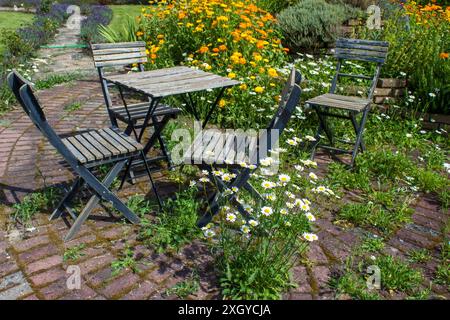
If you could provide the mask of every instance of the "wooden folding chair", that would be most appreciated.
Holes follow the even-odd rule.
[[[151,121],[147,121],[147,126],[145,127],[144,123],[150,108],[151,101],[132,104],[127,104],[125,98],[123,90],[121,86],[117,86],[123,105],[113,106],[111,96],[108,88],[115,85],[107,82],[104,78],[104,67],[117,67],[134,64],[137,64],[139,71],[144,71],[144,65],[147,61],[146,49],[145,42],[126,42],[124,43],[110,43],[92,44],[91,46],[95,67],[97,68],[104,97],[111,123],[113,127],[118,127],[118,120],[126,124],[127,126],[125,133],[129,134],[134,133],[136,140],[141,143],[146,127],[152,127],[165,126],[170,118],[175,118],[181,110],[177,108],[172,108],[164,104],[159,104],[153,112]],[[163,156],[151,160],[165,160],[172,168],[172,162],[164,140],[162,136],[158,133],[157,137]],[[135,129],[140,129],[139,134]]]
[[[108,128],[81,133],[63,139],[58,136],[48,122],[38,100],[34,94],[30,83],[14,70],[7,76],[8,84],[22,107],[34,124],[71,167],[77,176],[70,189],[60,202],[50,217],[50,220],[63,216],[64,210],[75,220],[64,240],[71,240],[79,230],[81,226],[101,199],[112,203],[113,207],[124,215],[131,223],[139,223],[140,219],[113,193],[109,189],[114,180],[127,162],[133,157],[138,156],[144,157],[142,145],[125,134],[120,132],[114,128]],[[74,212],[70,204],[85,183],[94,193],[79,215]],[[92,169],[105,164],[113,164],[112,168],[101,182],[92,172]],[[153,189],[159,200],[148,166],[145,166],[151,181]]]
[[[235,193],[228,194],[224,191],[235,188],[247,190],[254,198],[262,199],[258,192],[249,182],[250,176],[258,167],[262,159],[267,157],[287,125],[300,99],[301,89],[299,85],[301,81],[301,74],[293,68],[282,92],[278,109],[264,133],[258,137],[246,137],[246,133],[225,135],[221,132],[204,131],[196,137],[184,156],[185,163],[194,163],[203,169],[208,170],[210,179],[216,182],[218,189],[209,200],[209,211],[199,220],[198,225],[203,228],[219,211],[221,202],[232,202],[244,217],[250,218],[249,212],[237,201]],[[235,177],[227,183],[215,177],[210,168],[227,167]],[[221,142],[220,153],[210,154]],[[243,167],[241,162],[245,162],[250,165]]]
[[[336,72],[329,93],[321,95],[306,101],[306,105],[310,106],[316,111],[319,121],[319,125],[312,148],[311,159],[314,159],[317,148],[322,148],[326,150],[335,158],[337,154],[351,154],[352,156],[350,167],[353,167],[357,155],[359,150],[364,151],[365,147],[363,136],[363,132],[374,94],[381,68],[384,63],[387,56],[389,42],[352,39],[338,39],[336,43],[335,55],[338,60]],[[337,85],[339,78],[348,77],[359,79],[371,80],[367,94],[367,98],[363,98],[354,96],[348,96],[336,94]],[[334,138],[334,134],[331,127],[327,122],[327,117],[338,118],[350,120],[356,135],[356,141],[354,142]],[[376,64],[375,74],[372,76],[357,74],[349,74],[341,72],[342,63],[346,60],[354,60],[367,62]],[[335,140],[342,143],[353,144],[353,150],[347,150],[335,147]],[[323,132],[324,132],[330,144],[320,144],[321,138]],[[336,109],[343,110],[345,114],[334,112],[330,112],[330,109]],[[362,113],[359,123],[357,120],[357,116]]]

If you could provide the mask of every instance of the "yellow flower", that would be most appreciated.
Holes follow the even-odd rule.
[[[226,103],[226,100],[222,99],[219,101],[219,107],[221,108],[225,107]]]
[[[243,90],[247,90],[248,86],[244,83],[240,85],[240,89]]]
[[[273,68],[269,68],[268,72],[269,76],[273,77],[277,77],[278,75],[277,71]]]
[[[228,75],[228,78],[233,79],[237,76],[236,75],[234,72],[230,72]]]
[[[139,32],[136,32],[136,36],[138,36],[138,37],[143,35],[145,34],[141,31],[137,31]]]
[[[260,86],[258,86],[253,90],[257,93],[262,93],[264,90],[264,88]]]

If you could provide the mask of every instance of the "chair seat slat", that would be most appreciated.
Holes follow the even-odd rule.
[[[113,156],[113,153],[112,153],[107,149],[98,141],[91,135],[89,133],[85,133],[81,135],[84,138],[100,152],[104,158],[110,157]]]
[[[87,162],[95,161],[96,159],[94,155],[87,149],[74,137],[70,137],[66,139],[83,155],[83,157],[87,159]]]
[[[95,156],[96,160],[101,160],[105,159],[105,157],[101,152],[97,150],[93,144],[91,143],[81,135],[77,135],[73,137],[84,146],[89,152]]]

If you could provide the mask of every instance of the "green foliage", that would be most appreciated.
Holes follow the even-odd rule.
[[[122,22],[121,26],[114,25],[103,26],[105,25],[99,25],[99,34],[103,37],[106,42],[130,42],[137,41],[136,32],[140,29],[135,17],[126,17]]]
[[[85,244],[82,244],[66,249],[63,256],[63,260],[66,261],[75,261],[84,256],[84,253],[80,252],[85,248]]]
[[[52,88],[53,87],[57,85],[70,82],[76,80],[80,79],[84,76],[78,73],[73,72],[75,73],[53,74],[51,75],[46,78],[36,81],[35,85],[34,87],[39,90]]]
[[[364,278],[353,272],[349,271],[340,277],[332,279],[330,285],[337,291],[338,295],[346,294],[350,295],[353,299],[364,300],[379,300],[380,298],[377,292],[368,290],[366,282]]]
[[[189,277],[189,278],[185,280],[178,283],[165,291],[165,294],[169,296],[171,295],[175,295],[179,298],[182,299],[186,299],[186,297],[195,293],[200,289],[200,285],[199,278],[198,274],[194,273]]]
[[[401,261],[390,256],[380,256],[382,257],[377,257],[375,261],[371,261],[370,263],[376,265],[380,268],[381,272],[381,285],[383,289],[390,290],[396,290],[404,292],[412,292],[418,288],[423,280],[423,276],[420,271],[416,270],[412,268],[407,264]]]
[[[7,62],[12,65],[16,63],[23,62],[23,57],[29,57],[33,55],[35,50],[29,41],[20,36],[18,32],[14,30],[4,30],[2,36],[0,39],[0,43],[6,48],[5,55],[2,60],[3,65]]]
[[[405,223],[410,221],[412,210],[408,206],[408,204],[401,204],[391,209],[385,209],[382,205],[369,202],[364,204],[358,203],[353,204],[353,203],[344,205],[338,213],[338,218],[345,219],[359,226],[368,227],[373,227],[386,234],[390,234]]]
[[[78,110],[82,107],[82,103],[78,101],[76,102],[74,102],[64,107],[64,110],[70,113],[71,112],[73,112]]]
[[[445,13],[420,11],[412,1],[407,1],[411,8],[406,14],[404,10],[398,10],[385,21],[383,29],[375,32],[364,29],[361,36],[373,39],[382,39],[389,42],[389,51],[387,60],[382,69],[382,77],[398,77],[402,75],[408,79],[408,87],[414,95],[420,97],[420,103],[415,106],[421,111],[449,114],[448,102],[450,98],[450,85],[447,80],[450,76],[450,59],[441,57],[441,53],[448,53],[450,46],[450,24],[445,17]]]
[[[424,263],[428,261],[432,258],[430,252],[426,249],[417,249],[419,250],[414,250],[409,252],[409,259],[411,262],[420,263]]]
[[[13,206],[14,210],[13,209],[12,217],[21,223],[26,225],[30,223],[33,216],[37,213],[41,211],[51,210],[55,205],[58,199],[60,192],[58,189],[52,188],[48,188],[44,190],[45,191],[30,194],[24,197],[21,202]]]
[[[274,14],[279,12],[284,9],[298,1],[299,0],[258,0],[256,1],[258,6],[259,7],[265,10]]]
[[[385,246],[384,241],[381,237],[367,237],[363,242],[360,247],[363,253],[364,252],[372,253],[381,252]]]
[[[333,42],[338,35],[338,28],[348,19],[357,15],[357,10],[345,5],[328,3],[324,0],[302,0],[292,6],[282,10],[278,16],[278,25],[282,32],[288,47],[296,51],[302,48],[315,49],[328,46]]]
[[[183,246],[199,236],[200,232],[196,224],[198,219],[198,214],[200,203],[195,198],[197,188],[191,187],[186,190],[177,193],[174,199],[169,199],[165,201],[163,210],[157,216],[154,221],[147,219],[142,219],[140,232],[139,233],[139,238],[149,245],[155,247],[158,252],[163,252],[167,250],[178,250]]]
[[[151,212],[151,204],[149,200],[146,200],[144,195],[137,194],[129,197],[127,203],[127,207],[136,214],[142,217],[146,214],[147,214]]]
[[[137,262],[134,258],[134,254],[133,250],[129,247],[126,247],[123,252],[119,258],[119,259],[115,260],[111,263],[112,275],[113,276],[115,276],[119,274],[122,270],[126,269],[130,269],[135,273],[140,272],[140,270],[137,266]]]

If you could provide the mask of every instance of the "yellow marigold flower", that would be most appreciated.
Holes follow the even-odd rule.
[[[247,84],[244,83],[240,85],[240,89],[243,90],[247,90],[248,87]]]
[[[139,32],[136,32],[136,36],[138,36],[138,37],[143,35],[145,34],[141,31],[137,31]]]
[[[233,79],[237,76],[236,75],[234,72],[230,72],[228,75],[228,78]]]
[[[245,65],[247,63],[246,59],[242,57],[243,58],[239,58],[239,62],[240,64]]]
[[[268,71],[268,75],[272,77],[277,77],[278,75],[277,71],[273,68],[269,68]]]
[[[258,86],[253,90],[257,93],[262,93],[264,90],[264,88],[260,86]]]
[[[222,99],[219,101],[219,107],[221,108],[225,107],[226,103],[226,100]]]

